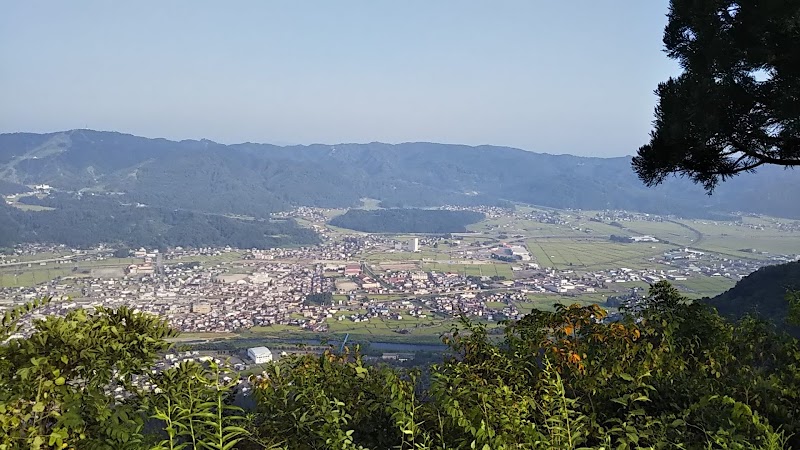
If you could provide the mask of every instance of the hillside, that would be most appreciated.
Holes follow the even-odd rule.
[[[788,327],[785,323],[789,308],[785,297],[787,290],[800,290],[800,261],[784,264],[764,267],[741,280],[733,288],[718,296],[711,299],[706,299],[707,303],[716,308],[722,316],[732,319],[739,319],[750,312],[770,320],[780,327]],[[800,336],[800,328],[788,328],[796,336]]]
[[[225,145],[205,140],[168,141],[110,132],[77,130],[46,134],[18,133],[0,135],[0,181],[21,184],[45,183],[63,190],[87,190],[124,193],[124,200],[159,207],[188,209],[205,212],[267,217],[269,213],[299,205],[327,207],[354,207],[365,197],[380,199],[386,207],[426,207],[444,205],[505,204],[510,201],[562,208],[603,209],[625,209],[664,214],[672,213],[690,217],[702,217],[712,212],[742,211],[800,218],[800,204],[791,200],[800,194],[800,177],[797,172],[771,168],[724,184],[712,197],[704,195],[702,189],[683,180],[669,180],[665,186],[649,190],[637,179],[630,167],[630,158],[593,158],[535,153],[506,147],[449,145],[429,143],[312,145],[283,147],[251,143]]]
[[[4,180],[0,180],[0,195],[10,195],[22,193],[29,191],[29,190],[26,186]]]
[[[20,210],[0,202],[0,248],[24,242],[57,242],[73,247],[83,248],[103,243],[116,243],[133,247],[183,247],[228,246],[243,248],[266,248],[282,246],[312,245],[318,242],[318,237],[312,230],[300,227],[292,220],[242,220],[216,215],[149,207],[132,207],[101,196],[86,196],[80,199],[61,198],[55,203],[62,207],[51,210],[33,212]]]

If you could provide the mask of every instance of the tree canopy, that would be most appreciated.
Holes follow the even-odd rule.
[[[160,319],[126,309],[77,310],[65,316],[35,320],[33,333],[27,338],[8,338],[19,329],[16,324],[38,304],[11,310],[1,322],[0,342],[0,449],[128,449],[132,450],[193,449],[410,449],[424,450],[529,448],[534,449],[787,449],[800,445],[800,347],[798,341],[753,318],[731,324],[702,303],[691,304],[665,281],[654,285],[644,303],[611,321],[599,306],[557,305],[553,311],[536,311],[503,327],[499,335],[482,325],[465,320],[443,337],[452,351],[445,360],[422,371],[367,364],[356,349],[281,358],[250,379],[255,407],[247,413],[232,405],[240,386],[238,376],[223,364],[187,362],[157,372],[150,369],[173,334]]]
[[[660,84],[655,92],[659,98],[650,142],[640,148],[631,163],[638,176],[649,186],[660,184],[671,174],[685,176],[703,185],[710,194],[718,183],[742,172],[750,172],[766,164],[791,167],[800,165],[800,3],[795,0],[717,0],[713,1],[671,0],[664,40],[666,54],[680,63],[683,73]]]

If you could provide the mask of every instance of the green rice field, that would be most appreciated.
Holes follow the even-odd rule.
[[[474,264],[457,264],[435,263],[427,263],[423,265],[423,270],[430,272],[453,273],[460,274],[466,276],[501,276],[507,279],[512,279],[513,275],[510,264],[504,263]]]
[[[660,243],[617,243],[609,241],[590,240],[540,239],[528,239],[527,248],[541,266],[559,269],[601,270],[608,269],[617,269],[623,267],[634,269],[659,267],[659,265],[649,260],[675,247]]]

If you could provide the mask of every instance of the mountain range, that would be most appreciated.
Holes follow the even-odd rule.
[[[772,167],[725,182],[712,196],[686,180],[675,178],[656,188],[646,188],[630,169],[630,157],[603,158],[544,154],[506,147],[453,145],[420,142],[397,144],[384,143],[289,146],[249,143],[226,145],[206,140],[173,141],[147,138],[114,132],[75,130],[43,134],[25,133],[0,134],[0,194],[26,189],[21,185],[47,184],[64,191],[117,193],[120,201],[204,213],[231,214],[262,218],[294,206],[355,207],[365,198],[378,199],[383,207],[430,207],[444,205],[507,205],[510,201],[557,208],[622,209],[690,217],[706,217],[737,211],[800,218],[800,172]]]

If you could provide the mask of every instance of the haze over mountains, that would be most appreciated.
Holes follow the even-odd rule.
[[[630,158],[595,158],[544,154],[503,147],[419,143],[387,144],[381,143],[293,146],[248,143],[227,146],[206,140],[172,141],[139,137],[121,133],[74,130],[47,134],[17,133],[0,135],[0,191],[8,193],[22,188],[18,185],[45,184],[67,191],[117,192],[121,202],[137,202],[150,206],[219,214],[236,214],[259,217],[295,206],[355,207],[365,198],[379,199],[385,207],[429,207],[447,204],[468,205],[520,202],[557,208],[622,209],[690,217],[717,217],[720,212],[745,211],[800,219],[800,173],[779,168],[764,168],[758,174],[737,178],[724,184],[710,197],[686,180],[674,179],[657,188],[646,188],[630,169]]]

